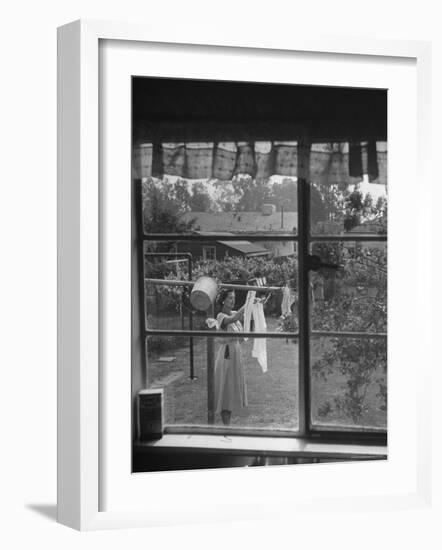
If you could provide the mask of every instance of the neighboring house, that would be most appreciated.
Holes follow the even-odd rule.
[[[315,234],[333,235],[343,233],[344,232],[343,227],[343,222],[329,221],[318,221],[312,229],[312,233]]]
[[[244,258],[257,257],[266,257],[270,255],[271,251],[258,244],[247,241],[229,241],[228,238],[229,233],[223,232],[227,240],[219,241],[205,241],[203,236],[213,234],[212,232],[202,231],[194,231],[201,236],[201,240],[188,242],[177,242],[177,252],[190,252],[195,259],[212,260],[222,260],[227,257],[239,256]]]
[[[195,232],[202,235],[223,232],[228,238],[228,234],[248,233],[297,232],[297,212],[276,212],[274,205],[264,205],[261,212],[251,212],[247,211],[235,212],[189,212],[184,214],[181,219],[185,221],[195,220],[195,226],[199,229]],[[185,243],[181,242],[178,246],[180,252],[189,251],[196,257],[220,260],[227,256],[241,256],[245,257],[273,255],[278,256],[289,256],[295,252],[295,243],[291,241],[264,241],[260,242],[238,241],[229,241],[227,237],[221,241],[202,241]]]
[[[385,216],[380,216],[370,220],[362,221],[360,224],[354,227],[349,231],[344,230],[343,222],[329,221],[320,221],[316,223],[313,229],[313,234],[335,235],[339,235],[341,234],[347,236],[351,234],[359,235],[370,235],[374,234],[379,235],[385,235],[387,231],[387,221]]]

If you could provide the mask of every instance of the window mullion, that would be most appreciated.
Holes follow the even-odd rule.
[[[262,233],[257,232],[249,233],[245,232],[233,233],[220,232],[202,235],[197,233],[152,233],[144,234],[143,238],[145,242],[152,241],[198,241],[215,242],[220,240],[239,241],[247,240],[252,242],[259,241],[297,241],[298,235],[294,232],[271,231]]]
[[[309,305],[309,280],[308,265],[309,243],[309,170],[310,144],[304,141],[298,141],[298,178],[297,185],[298,207],[298,285],[299,342],[298,387],[299,403],[298,407],[299,433],[302,437],[308,435],[310,430],[310,375],[309,371],[310,365]]]
[[[132,274],[132,280],[136,278],[138,284],[133,286],[132,310],[138,312],[139,322],[138,330],[132,325],[132,331],[139,332],[139,339],[136,340],[136,346],[132,345],[132,374],[134,371],[134,361],[138,360],[145,388],[148,384],[147,358],[146,347],[146,311],[145,302],[144,241],[143,237],[144,233],[142,191],[142,179],[132,179],[132,193],[131,197],[132,205],[132,237],[136,243],[136,257],[132,269],[136,270],[136,274]],[[141,350],[137,347],[141,345]]]

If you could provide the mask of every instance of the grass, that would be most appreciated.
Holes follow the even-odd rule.
[[[298,404],[298,343],[290,340],[267,338],[268,371],[264,374],[256,359],[251,356],[253,340],[241,343],[245,370],[249,407],[233,412],[231,423],[233,427],[241,427],[280,430],[293,430],[297,428],[298,422],[297,410]],[[189,349],[189,339],[180,337],[175,339],[160,353],[148,350],[149,387],[163,387],[165,395],[165,423],[171,425],[207,425],[207,343],[205,338],[194,338],[194,380],[190,380]],[[346,380],[337,369],[326,381],[313,379],[312,384],[312,417],[314,422],[329,423],[336,425],[350,425],[354,423],[340,411],[332,410],[325,418],[318,416],[318,410],[324,402],[344,393]],[[385,422],[385,414],[379,409],[376,396],[376,387],[374,383],[367,393],[367,406],[360,421],[363,426],[383,426]],[[275,331],[277,327],[277,318],[267,317],[268,331]],[[323,348],[312,345],[312,363],[323,352]],[[162,356],[175,356],[174,362],[162,363],[157,360]],[[215,354],[220,344],[219,338],[215,342]],[[220,418],[215,418],[215,424],[221,425]]]

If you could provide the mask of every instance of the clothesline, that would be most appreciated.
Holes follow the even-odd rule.
[[[258,291],[260,292],[265,291],[269,292],[278,291],[283,289],[283,287],[277,286],[267,286],[247,285],[224,283],[220,283],[219,286],[221,288],[227,288],[235,290],[245,290]],[[192,281],[168,279],[161,279],[145,278],[145,282],[155,285],[163,285],[165,284],[173,286],[193,286],[197,281]]]

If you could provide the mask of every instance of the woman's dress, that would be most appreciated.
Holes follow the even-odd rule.
[[[217,414],[224,410],[232,411],[247,406],[247,395],[244,368],[241,353],[240,338],[223,338],[217,353],[215,364],[215,410]],[[227,324],[227,332],[243,332],[242,326],[240,321]],[[216,317],[221,331],[226,329],[222,324],[222,320],[227,315],[221,312]],[[237,313],[232,310],[232,314]]]

